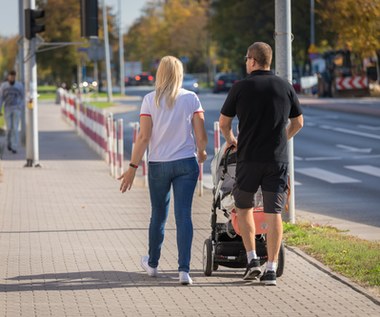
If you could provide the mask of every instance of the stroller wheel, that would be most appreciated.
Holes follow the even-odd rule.
[[[217,263],[213,263],[213,271],[217,271],[219,267],[219,264]]]
[[[285,260],[285,249],[282,241],[281,244],[279,252],[278,261],[278,265],[276,273],[277,277],[283,276],[282,275],[284,270]]]
[[[203,270],[205,275],[207,276],[211,276],[213,267],[213,261],[212,244],[212,240],[210,239],[206,239],[204,243],[203,250]]]

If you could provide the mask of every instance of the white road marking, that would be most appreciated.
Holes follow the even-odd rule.
[[[355,131],[343,128],[332,127],[327,125],[321,125],[320,127],[323,129],[332,130],[338,132],[350,134],[360,136],[376,139],[380,140],[380,135],[371,134],[363,132]]]
[[[368,165],[348,165],[350,166],[345,166],[345,168],[360,172],[373,176],[380,177],[380,168],[374,166]]]
[[[380,126],[375,126],[363,125],[359,125],[356,127],[360,128],[374,131],[380,130]]]
[[[380,155],[376,154],[378,155],[361,155],[353,156],[352,159],[369,159],[376,158],[380,158]]]
[[[335,145],[339,148],[341,148],[348,151],[353,152],[367,153],[371,153],[372,152],[372,148],[358,148],[346,145],[339,144]]]
[[[308,161],[316,161],[333,160],[340,160],[343,158],[341,157],[335,156],[337,157],[332,156],[330,157],[314,157],[306,158],[303,160]]]
[[[336,173],[330,172],[326,170],[318,168],[298,168],[300,169],[296,169],[296,172],[315,178],[319,179],[326,182],[333,184],[342,183],[358,183],[362,181],[342,175]]]

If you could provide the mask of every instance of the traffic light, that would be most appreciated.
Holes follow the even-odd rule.
[[[98,1],[96,0],[81,0],[80,2],[81,24],[81,36],[84,37],[98,36]]]
[[[37,19],[43,18],[45,15],[45,11],[43,10],[25,9],[25,37],[30,40],[31,39],[35,37],[37,33],[44,32],[45,30],[45,25],[38,22]]]

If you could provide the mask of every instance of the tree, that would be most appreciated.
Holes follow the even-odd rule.
[[[361,57],[370,57],[376,54],[377,58],[377,64],[378,82],[380,82],[380,0],[363,0],[359,1],[353,0],[337,0],[333,1],[325,0],[317,0],[321,5],[319,12],[325,23],[324,27],[333,31],[336,35],[335,48],[347,48]]]
[[[4,78],[8,71],[14,69],[17,56],[17,48],[18,50],[17,42],[18,38],[16,35],[15,37],[5,38],[0,37],[0,83]]]
[[[188,71],[193,71],[204,70],[206,66],[205,62],[207,54],[207,32],[206,28],[207,16],[207,5],[193,1],[179,0],[172,0],[163,2],[159,1],[148,2],[147,6],[144,8],[142,17],[134,23],[125,37],[126,53],[128,60],[135,60],[142,61],[145,69],[154,71],[157,60],[166,55],[173,55],[178,57],[185,56],[189,57]]]
[[[41,34],[45,42],[66,43],[83,43],[83,45],[70,45],[43,52],[37,53],[37,62],[39,66],[39,79],[43,78],[50,82],[64,82],[71,83],[76,81],[77,69],[78,65],[87,65],[91,68],[92,66],[86,53],[78,51],[78,47],[89,47],[88,40],[80,37],[80,5],[78,0],[53,0],[45,1],[39,0],[39,8],[45,10],[45,19],[46,31]],[[117,44],[115,32],[115,17],[109,13],[111,9],[107,8],[110,44],[113,48],[113,52],[117,50]],[[99,10],[99,38],[103,37],[102,18],[101,10]]]

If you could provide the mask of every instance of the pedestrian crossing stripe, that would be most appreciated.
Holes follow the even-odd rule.
[[[356,179],[339,174],[335,173],[319,168],[311,167],[313,168],[300,168],[296,169],[296,172],[299,173],[327,182],[332,184],[345,183],[360,183],[361,181]]]
[[[345,166],[345,168],[359,172],[360,172],[373,176],[380,177],[380,168],[374,166],[368,165],[352,165],[348,166]]]
[[[362,181],[357,179],[336,173],[319,168],[315,167],[309,168],[296,168],[295,172],[333,184],[354,183],[361,183]],[[348,165],[343,167],[344,168],[376,177],[380,177],[380,168],[375,166],[367,165]],[[213,188],[212,179],[211,174],[204,174],[204,187],[211,189]],[[303,185],[303,183],[295,180],[293,185],[298,186]]]

